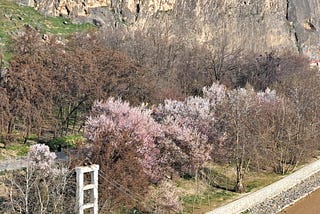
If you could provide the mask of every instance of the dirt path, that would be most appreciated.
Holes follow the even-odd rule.
[[[283,211],[278,214],[319,214],[320,212],[320,189],[318,189],[318,190],[314,192],[287,208]]]
[[[7,171],[21,169],[26,167],[27,165],[27,163],[25,159],[8,159],[10,160],[6,160],[0,161],[0,172],[3,171]]]
[[[25,158],[21,158],[17,159],[9,159],[0,161],[0,172],[5,171],[16,170],[24,168],[27,166],[27,162]],[[58,162],[60,160],[65,160],[67,159],[67,155],[63,152],[59,152],[57,153],[56,153]]]

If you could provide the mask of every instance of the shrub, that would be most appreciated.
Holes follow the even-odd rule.
[[[157,182],[162,178],[162,174],[160,160],[160,150],[157,144],[157,138],[163,136],[161,126],[150,117],[151,111],[144,106],[136,107],[132,107],[126,102],[110,98],[105,102],[96,102],[92,110],[92,115],[88,120],[86,126],[87,131],[86,135],[92,144],[89,148],[84,144],[81,148],[82,153],[77,155],[75,159],[85,159],[89,160],[100,165],[100,173],[105,177],[100,180],[101,184],[99,189],[103,206],[102,210],[118,212],[120,208],[129,210],[135,208],[143,209],[144,205],[142,202],[148,191],[147,186],[152,182]]]
[[[17,145],[10,145],[6,147],[6,149],[16,151],[16,154],[19,156],[24,156],[28,154],[29,149],[29,145],[28,144],[24,144],[20,145],[21,144]]]
[[[50,148],[51,150],[55,151],[59,151],[62,149],[66,149],[76,147],[76,145],[81,143],[85,141],[85,139],[83,136],[79,135],[66,135],[68,136],[54,138],[48,141],[48,143],[46,143]]]

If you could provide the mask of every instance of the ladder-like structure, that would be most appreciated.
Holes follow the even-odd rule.
[[[84,214],[84,210],[86,209],[90,209],[90,213],[93,214],[98,214],[98,175],[99,165],[90,165],[92,166],[76,167],[75,169],[77,177],[76,176],[77,184],[77,190],[76,194],[77,200],[76,209],[76,213],[80,214]],[[91,181],[89,184],[84,185],[84,174],[86,173],[90,173]],[[90,191],[90,202],[88,203],[84,203],[84,191]]]

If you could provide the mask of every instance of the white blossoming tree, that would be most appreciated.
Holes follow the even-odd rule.
[[[37,144],[32,146],[31,146],[26,160],[28,164],[26,168],[20,171],[15,171],[9,174],[6,181],[10,187],[10,200],[5,203],[5,208],[6,212],[11,213],[65,213],[74,210],[73,202],[73,186],[69,179],[71,174],[67,168],[63,166],[65,164],[57,164],[55,161],[56,157],[55,153],[49,151],[49,147],[42,144]]]

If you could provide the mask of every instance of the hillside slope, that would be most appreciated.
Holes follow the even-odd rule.
[[[68,18],[58,17],[53,17],[45,16],[41,14],[33,8],[17,4],[12,1],[6,0],[1,0],[0,3],[0,51],[2,50],[5,60],[3,61],[8,61],[11,55],[10,44],[13,38],[23,32],[24,27],[28,26],[33,28],[44,34],[52,34],[62,36],[66,36],[73,33],[93,28],[93,25],[87,24],[72,24]]]

